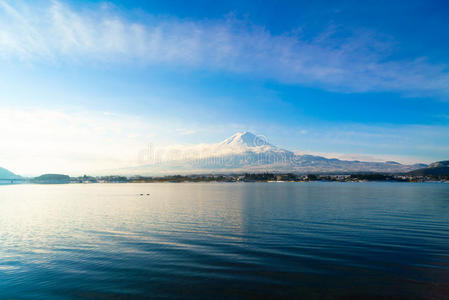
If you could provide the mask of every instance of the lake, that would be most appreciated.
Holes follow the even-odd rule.
[[[0,187],[0,299],[280,299],[449,299],[449,184],[431,183],[310,183],[210,183],[14,185]]]

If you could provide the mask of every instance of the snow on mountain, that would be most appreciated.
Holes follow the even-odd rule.
[[[147,156],[151,159],[143,161],[141,166],[128,169],[134,173],[192,173],[215,172],[290,172],[303,173],[368,172],[404,172],[421,168],[426,165],[403,165],[392,161],[384,162],[367,162],[342,160],[334,158],[331,159],[314,155],[297,155],[291,151],[280,148],[269,143],[265,137],[248,132],[238,132],[229,138],[216,144],[202,144],[191,146],[174,146],[155,150]]]
[[[248,132],[238,132],[229,138],[217,144],[215,144],[218,149],[228,149],[229,152],[234,153],[243,153],[247,152],[260,153],[270,152],[285,153],[293,153],[270,144],[264,136],[257,136],[252,133]]]
[[[261,136],[257,136],[249,132],[238,132],[229,138],[217,144],[220,147],[230,147],[235,149],[244,150],[251,150],[264,151],[269,150],[276,147],[268,143],[265,138]]]
[[[449,174],[449,161],[439,161],[430,164],[426,167],[411,171],[409,174],[413,175],[424,176],[432,175],[435,176],[448,176]]]

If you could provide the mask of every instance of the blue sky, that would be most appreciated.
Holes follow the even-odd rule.
[[[141,148],[150,142],[162,145],[218,142],[237,131],[248,130],[267,136],[272,143],[291,150],[337,157],[408,162],[429,162],[449,158],[449,6],[446,1],[303,1],[115,1],[2,1],[0,5],[0,122],[6,129],[1,134],[0,165],[24,174],[54,171],[71,173],[129,164]]]

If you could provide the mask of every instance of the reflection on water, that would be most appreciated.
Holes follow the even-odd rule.
[[[438,184],[364,183],[307,183],[185,184],[28,185],[0,186],[0,298],[23,299],[79,298],[94,299],[121,298],[190,298],[195,299],[284,298],[350,299],[354,298],[447,299],[449,292],[449,185]]]

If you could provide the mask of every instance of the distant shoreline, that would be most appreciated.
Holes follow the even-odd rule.
[[[156,177],[134,176],[101,176],[95,177],[91,176],[71,177],[67,175],[55,174],[48,174],[33,178],[25,178],[19,181],[8,180],[0,181],[0,184],[80,184],[105,183],[181,183],[212,182],[221,183],[225,182],[229,183],[252,182],[283,183],[281,182],[405,182],[410,183],[433,182],[449,183],[449,176],[424,176],[397,174],[396,175],[388,174],[351,174],[329,175],[310,174],[306,175],[299,175],[291,173],[248,173],[244,174],[239,174],[217,175],[212,174],[206,175],[176,175]]]
[[[347,184],[380,183],[384,183],[417,184],[449,184],[449,181],[429,181],[411,182],[389,181],[353,181],[349,182],[339,181],[274,181],[235,182],[203,181],[192,182],[194,181],[172,182],[167,181],[165,182],[125,182],[119,183],[115,182],[101,183],[38,183],[0,183],[0,186],[30,186],[34,185],[45,186],[55,186],[96,185],[122,185],[135,184],[139,185],[150,184],[213,184],[260,184],[264,183],[269,184],[304,184],[319,183],[326,184],[324,183]]]

